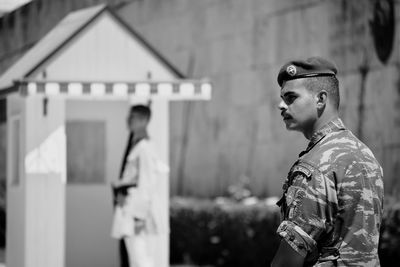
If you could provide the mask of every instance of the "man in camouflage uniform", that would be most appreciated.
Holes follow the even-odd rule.
[[[278,76],[278,82],[281,87],[281,101],[279,108],[287,129],[301,131],[309,141],[308,148],[299,154],[299,158],[291,168],[283,187],[283,196],[278,204],[281,208],[283,219],[276,232],[283,238],[271,266],[380,266],[378,255],[379,230],[382,216],[383,192],[383,176],[382,169],[369,148],[354,136],[344,125],[338,116],[339,98],[338,81],[336,77],[337,70],[334,64],[320,57],[314,57],[306,60],[290,61],[282,67]]]

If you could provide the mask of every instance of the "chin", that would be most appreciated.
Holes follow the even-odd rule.
[[[303,132],[301,128],[297,127],[297,125],[286,125],[286,129],[290,131],[292,131]]]
[[[295,130],[296,130],[296,128],[294,124],[289,122],[285,122],[285,125],[287,130],[292,130],[290,131]]]

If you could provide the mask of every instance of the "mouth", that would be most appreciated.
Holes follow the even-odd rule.
[[[293,117],[285,113],[281,113],[281,115],[284,121],[291,120],[292,118]]]

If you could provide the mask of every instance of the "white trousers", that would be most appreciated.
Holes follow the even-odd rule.
[[[128,252],[129,259],[129,263],[130,267],[154,267],[154,259],[152,258],[151,247],[149,243],[149,236],[145,234],[138,234],[136,235],[132,235],[124,238],[125,245]]]

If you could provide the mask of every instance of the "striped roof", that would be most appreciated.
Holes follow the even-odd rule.
[[[211,99],[211,84],[207,81],[202,81],[182,80],[170,82],[151,82],[147,81],[139,82],[117,82],[113,83],[95,82],[82,82],[32,81],[26,80],[18,82],[20,93],[25,96],[36,95],[56,96],[75,97],[136,97],[151,98],[155,97],[164,98],[171,100],[192,99],[207,100]]]

